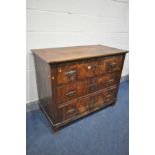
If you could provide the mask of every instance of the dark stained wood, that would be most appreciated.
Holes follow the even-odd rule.
[[[103,90],[92,95],[87,95],[89,96],[80,99],[76,99],[76,100],[66,105],[60,107],[59,110],[60,110],[62,114],[61,117],[62,117],[61,120],[64,121],[70,119],[74,118],[72,117],[77,117],[83,113],[87,111],[89,111],[88,112],[97,107],[102,107],[112,103],[116,100],[116,93],[117,85],[111,89]]]
[[[122,71],[125,57],[126,51],[121,50],[101,45],[93,45],[89,46],[69,47],[64,48],[44,49],[32,50],[34,56],[36,72],[37,80],[37,84],[39,100],[40,105],[43,111],[51,123],[54,129],[56,129],[66,124],[91,113],[102,108],[115,103],[117,99],[117,95]]]
[[[57,79],[57,65],[56,64],[52,64],[51,67],[51,76],[50,74],[51,83],[52,93],[51,91],[52,102],[50,103],[52,111],[52,120],[55,125],[59,120],[57,109],[57,81],[56,83]]]
[[[52,95],[51,89],[52,91],[51,86],[51,78],[50,73],[51,75],[50,66],[50,65],[46,63],[36,55],[34,55],[34,57],[36,73],[37,86],[38,90],[39,103],[44,110],[49,114],[49,117],[53,118],[52,115],[53,113],[53,109],[51,107],[52,100],[51,93]]]
[[[74,99],[79,97],[86,96],[84,95],[89,94],[97,91],[100,90],[104,89],[118,83],[120,79],[120,72],[115,73],[114,71],[114,73],[110,73],[105,75],[103,75],[99,77],[90,78],[86,80],[82,81],[77,81],[62,85],[62,84],[58,86],[57,90],[58,92],[58,103],[59,105]]]
[[[123,55],[116,55],[118,56],[103,57],[101,58],[91,59],[83,61],[70,62],[61,64],[58,65],[58,74],[57,83],[59,84],[63,84],[78,81],[84,80],[89,78],[99,76],[101,75],[109,72],[120,71],[122,67],[123,57]]]

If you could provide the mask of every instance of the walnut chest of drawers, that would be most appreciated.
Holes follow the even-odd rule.
[[[81,46],[73,47],[40,49],[36,49],[32,50],[34,57],[36,72],[37,84],[39,100],[39,104],[41,108],[55,129],[65,125],[72,121],[87,115],[100,109],[106,106],[114,104],[116,102],[118,89],[125,57],[127,51],[122,50],[101,45],[90,45],[88,46]]]

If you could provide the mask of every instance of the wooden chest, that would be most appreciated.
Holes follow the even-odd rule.
[[[91,45],[89,46],[66,47],[64,48],[38,49],[32,50],[34,56],[36,72],[37,84],[39,100],[40,107],[46,115],[49,120],[54,128],[56,129],[83,116],[85,116],[97,110],[106,106],[114,104],[116,102],[118,89],[125,56],[127,52],[122,50],[101,45]]]

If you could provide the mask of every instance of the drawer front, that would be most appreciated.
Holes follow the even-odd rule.
[[[84,111],[88,111],[88,99],[84,98],[86,99],[81,100],[83,101],[80,100],[70,104],[63,107],[59,108],[59,118],[60,116],[59,120],[62,121],[69,119],[70,119],[79,115],[80,114],[86,112]]]
[[[115,101],[117,93],[117,89],[115,86],[115,88],[102,92],[98,94],[92,95],[92,96],[81,99],[78,100],[69,104],[59,108],[59,119],[62,121],[76,117],[84,113],[85,112],[93,111],[93,109],[102,107],[107,105]]]
[[[98,61],[92,60],[86,60],[88,61],[84,61],[76,63],[72,63],[60,64],[58,67],[58,72],[57,83],[60,84],[64,84],[77,81],[83,80],[91,77],[97,76],[101,73],[99,73]]]
[[[117,92],[117,88],[115,88],[99,93],[98,95],[94,95],[90,97],[89,98],[88,100],[89,110],[92,110],[97,107],[102,107],[103,105],[107,105],[113,102],[116,98]]]
[[[87,94],[87,81],[84,81],[80,82],[75,82],[70,84],[62,85],[58,86],[57,88],[58,100],[58,104],[60,105],[64,103],[72,100],[80,96],[82,96],[86,94]]]
[[[101,69],[103,71],[100,71],[104,73],[117,71],[121,70],[122,66],[123,57],[121,56],[116,56],[118,57],[108,58],[110,59],[105,59],[103,64],[104,64],[103,70]],[[102,65],[102,62],[101,63]]]
[[[101,90],[114,85],[114,84],[118,83],[118,82],[120,78],[120,74],[119,72],[115,72],[115,73],[108,74],[97,78],[93,78],[91,79],[78,82],[75,82],[63,85],[58,85],[57,89],[58,95],[58,104],[60,105],[64,103],[72,100],[78,97],[86,95],[92,93],[96,91]]]
[[[93,77],[99,76],[106,73],[110,72],[119,71],[121,70],[123,57],[122,55],[120,56],[116,56],[104,58],[99,58],[88,60],[76,62],[68,63],[66,63],[58,65],[57,72],[58,73],[57,82],[59,84],[64,84],[77,81],[84,80]]]
[[[65,84],[71,82],[77,81],[77,77],[79,73],[79,69],[78,64],[67,63],[64,65],[60,64],[58,67],[57,71],[58,75],[57,76],[57,83],[60,84]]]

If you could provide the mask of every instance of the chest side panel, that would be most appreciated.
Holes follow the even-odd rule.
[[[36,74],[36,78],[37,84],[38,94],[39,102],[40,106],[42,109],[51,120],[53,120],[53,116],[54,108],[52,106],[52,97],[53,99],[52,95],[53,91],[52,91],[51,74],[51,69],[50,65],[45,62],[36,55],[34,53],[34,58]]]

